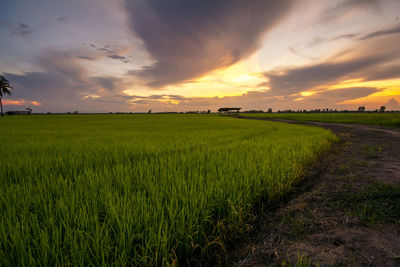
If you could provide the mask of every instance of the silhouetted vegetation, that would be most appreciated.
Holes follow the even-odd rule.
[[[11,91],[13,88],[10,84],[8,80],[2,75],[0,75],[0,104],[1,114],[2,118],[4,116],[3,109],[2,98],[6,95],[11,95],[12,93]]]
[[[358,112],[365,112],[366,109],[365,106],[361,106],[358,108]]]

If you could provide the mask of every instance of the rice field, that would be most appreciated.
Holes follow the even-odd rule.
[[[187,259],[203,259],[210,251],[221,250],[232,237],[245,231],[248,216],[255,204],[279,199],[293,188],[323,152],[327,150],[335,137],[331,132],[320,128],[252,120],[239,120],[227,117],[208,115],[69,115],[7,116],[0,119],[0,129],[2,133],[0,161],[0,266],[52,266],[56,265],[81,266],[85,265],[104,266],[154,266],[181,265],[187,263]]]
[[[323,122],[338,123],[357,124],[374,125],[395,128],[400,128],[400,112],[371,113],[364,113],[240,113],[240,117],[252,117],[272,119],[283,119],[305,121],[314,121]]]

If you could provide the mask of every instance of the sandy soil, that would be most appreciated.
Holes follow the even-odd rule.
[[[341,137],[341,142],[321,163],[304,181],[295,193],[278,206],[262,212],[253,226],[253,231],[246,238],[236,242],[228,252],[230,266],[293,266],[297,265],[308,266],[400,266],[400,223],[379,223],[375,224],[367,223],[356,216],[345,206],[336,204],[342,202],[341,195],[351,195],[375,186],[377,182],[387,184],[400,184],[400,130],[386,129],[381,127],[311,122],[302,124],[320,126],[331,130]],[[284,121],[292,123],[301,123],[292,121]]]

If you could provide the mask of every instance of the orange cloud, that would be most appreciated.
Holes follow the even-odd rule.
[[[31,101],[31,104],[35,106],[41,106],[41,103],[36,101]]]
[[[41,106],[41,103],[37,101],[27,101],[23,99],[21,100],[3,100],[3,104],[6,106],[22,106],[26,105]]]
[[[21,106],[25,104],[27,102],[24,100],[3,100],[3,104],[6,106]]]

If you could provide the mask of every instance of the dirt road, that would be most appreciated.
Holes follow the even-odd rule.
[[[331,130],[341,137],[341,143],[331,153],[321,160],[321,165],[306,178],[295,193],[277,207],[261,213],[254,224],[252,233],[245,239],[237,242],[229,252],[230,266],[297,266],[400,266],[400,130],[371,126],[278,120],[282,122],[295,123],[323,127]]]

